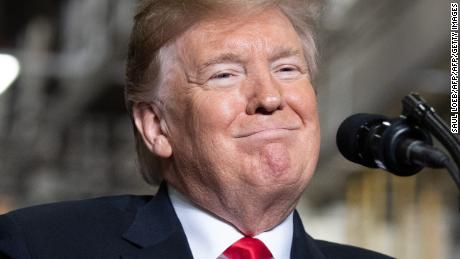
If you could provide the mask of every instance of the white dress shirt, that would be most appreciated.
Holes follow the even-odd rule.
[[[198,207],[171,186],[169,184],[168,188],[169,196],[175,211],[181,223],[188,241],[194,259],[215,259],[219,256],[230,246],[235,242],[244,237],[244,235],[231,225],[222,221],[208,212]],[[289,259],[291,249],[293,234],[293,214],[291,213],[284,221],[274,228],[255,236],[264,243],[273,255],[275,259]]]

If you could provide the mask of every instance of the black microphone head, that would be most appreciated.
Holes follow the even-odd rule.
[[[421,141],[431,145],[431,137],[422,129],[403,118],[389,119],[384,116],[368,114],[356,114],[349,117],[343,121],[338,130],[336,138],[336,142],[339,150],[344,157],[351,161],[367,167],[375,168],[379,167],[396,175],[401,176],[409,176],[414,174],[421,170],[424,166],[417,163],[414,163],[408,155],[409,147],[408,143],[415,141]],[[408,142],[403,140],[410,140]]]
[[[366,146],[363,142],[367,140],[364,135],[368,133],[372,126],[378,124],[388,119],[385,116],[369,114],[359,113],[349,117],[342,122],[338,130],[336,137],[336,143],[339,150],[344,157],[353,162],[369,167],[374,168],[378,167],[372,157],[366,155],[367,152],[362,148]]]

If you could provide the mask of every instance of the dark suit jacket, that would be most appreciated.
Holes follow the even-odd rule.
[[[167,194],[166,186],[163,185],[155,197],[145,196],[118,196],[79,201],[65,202],[22,209],[0,216],[0,258],[35,258],[58,259],[76,258],[80,259],[101,258],[127,258],[172,259],[193,258],[185,235]],[[296,259],[352,258],[383,259],[388,257],[363,249],[321,241],[314,240],[305,232],[298,214],[294,214],[294,232],[291,253],[291,258]]]

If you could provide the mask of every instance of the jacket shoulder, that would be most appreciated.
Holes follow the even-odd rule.
[[[15,217],[26,217],[29,215],[39,216],[45,214],[50,214],[55,215],[66,214],[70,212],[75,212],[80,210],[97,209],[95,210],[106,209],[117,209],[128,212],[135,210],[138,207],[145,205],[153,196],[120,195],[116,196],[110,196],[102,197],[80,200],[66,201],[32,206],[15,210],[6,214]]]
[[[137,209],[147,203],[152,198],[149,196],[119,195],[121,196],[112,196],[89,199],[85,200],[69,201],[40,205],[19,209],[8,213],[0,217],[1,218],[5,217],[11,219],[18,227],[27,227],[42,228],[46,226],[59,226],[58,230],[66,227],[65,226],[76,227],[88,221],[94,221],[100,219],[108,220],[109,219],[115,220],[124,218],[136,213]]]
[[[138,208],[142,207],[150,200],[151,196],[122,195],[75,201],[68,201],[35,206],[16,210],[0,216],[0,258],[30,258],[28,254],[34,254],[46,251],[56,250],[56,247],[71,249],[77,249],[77,246],[84,246],[91,250],[92,244],[105,243],[116,242],[115,237],[119,238],[131,222]]]
[[[386,255],[369,250],[353,246],[341,244],[325,241],[320,240],[316,240],[316,243],[320,249],[327,258],[342,258],[365,259],[389,259],[393,258]]]

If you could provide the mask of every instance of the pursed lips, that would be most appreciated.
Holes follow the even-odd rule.
[[[258,128],[248,130],[241,133],[236,134],[235,138],[242,138],[247,137],[261,133],[267,133],[274,132],[272,133],[276,134],[276,132],[288,131],[292,130],[296,130],[300,128],[299,126],[268,126],[264,127],[256,127]]]

